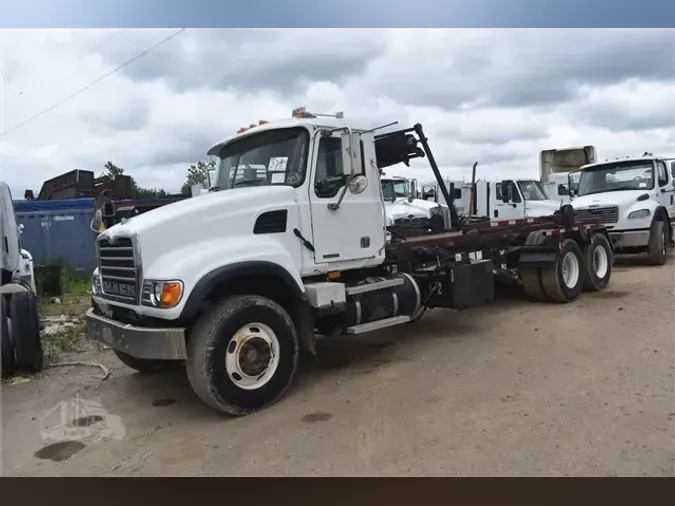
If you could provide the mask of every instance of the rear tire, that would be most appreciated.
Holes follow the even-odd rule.
[[[553,267],[541,270],[541,276],[542,286],[548,300],[557,303],[566,303],[571,302],[577,299],[581,292],[584,280],[583,257],[579,246],[573,239],[566,239],[563,243],[555,264]]]
[[[595,234],[589,244],[582,244],[581,249],[584,260],[583,267],[585,272],[583,290],[591,292],[597,292],[605,289],[609,283],[611,277],[614,260],[612,247],[606,236],[602,234]]]
[[[652,223],[650,231],[648,250],[648,260],[651,265],[659,266],[665,264],[667,255],[667,232],[664,222],[659,220]]]
[[[189,335],[188,348],[187,375],[194,391],[205,403],[220,412],[235,416],[247,415],[275,404],[286,392],[294,379],[298,363],[299,351],[298,337],[295,325],[287,312],[273,300],[258,295],[241,295],[229,298],[202,315]]]
[[[523,289],[528,299],[539,302],[545,302],[548,300],[542,285],[540,269],[523,269],[520,273]]]
[[[160,373],[175,367],[182,362],[181,361],[173,360],[161,360],[137,358],[123,352],[117,350],[113,350],[118,359],[126,366],[142,374],[155,374]]]
[[[9,303],[9,314],[12,340],[15,348],[16,358],[18,368],[26,372],[34,373],[42,370],[44,357],[42,346],[37,305],[37,300],[34,294],[30,292],[17,292],[12,294]]]
[[[2,354],[1,358],[2,372],[2,377],[11,377],[16,371],[17,367],[14,347],[12,342],[10,339],[8,321],[8,306],[6,297],[2,296],[1,299],[1,306],[0,311],[1,325],[0,330],[1,348],[0,353]]]

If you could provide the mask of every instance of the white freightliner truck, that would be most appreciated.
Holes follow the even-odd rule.
[[[0,264],[0,331],[2,376],[9,376],[20,370],[27,372],[35,372],[41,370],[43,363],[43,353],[40,332],[32,255],[26,250],[21,248],[21,227],[17,225],[10,189],[5,182],[0,181],[0,237],[1,241]]]
[[[439,203],[417,198],[416,181],[397,176],[388,176],[382,173],[380,179],[384,203],[389,225],[418,224],[425,224],[430,227],[437,226],[447,227],[450,223],[450,214],[448,208]]]
[[[666,261],[668,247],[672,245],[675,234],[675,169],[671,164],[671,159],[649,156],[611,160],[585,165],[574,175],[578,177],[578,185],[569,184],[573,188],[571,203],[579,220],[587,219],[603,223],[607,229],[616,253],[639,253],[646,252],[650,264],[663,265]]]
[[[161,207],[109,228],[97,238],[98,267],[93,275],[92,306],[86,316],[89,338],[109,345],[124,364],[142,372],[158,371],[177,363],[185,363],[189,380],[196,394],[213,409],[236,416],[262,410],[282,397],[294,378],[300,355],[315,353],[315,334],[338,338],[416,321],[429,308],[467,309],[493,300],[495,280],[521,285],[529,299],[554,302],[573,302],[583,290],[603,290],[610,281],[612,248],[602,225],[576,222],[570,205],[550,217],[479,223],[467,227],[458,220],[452,196],[441,186],[453,223],[444,233],[427,232],[411,237],[400,237],[400,227],[387,226],[379,170],[418,157],[426,157],[440,187],[442,179],[421,125],[376,136],[377,129],[359,128],[340,117],[326,118],[299,109],[289,118],[247,129],[214,145],[208,152],[219,159],[213,192]],[[237,177],[254,164],[266,166],[266,172]]]

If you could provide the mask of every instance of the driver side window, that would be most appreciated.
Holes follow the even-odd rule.
[[[339,190],[346,183],[346,177],[343,173],[342,148],[341,139],[338,137],[322,137],[319,142],[318,154],[314,187],[316,195],[321,198],[330,198],[336,196]]]
[[[668,183],[668,174],[667,169],[665,163],[661,162],[657,162],[657,166],[658,182],[659,187],[665,187]]]
[[[510,203],[520,203],[521,199],[517,187],[512,181],[509,185],[511,189],[511,195],[512,197]],[[502,191],[502,184],[497,182],[496,187],[496,199],[501,201],[503,192]]]

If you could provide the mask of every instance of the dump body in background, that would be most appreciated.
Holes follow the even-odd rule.
[[[96,235],[90,228],[96,201],[92,198],[46,201],[16,201],[14,205],[17,223],[25,227],[21,236],[22,246],[32,253],[36,265],[49,263],[62,262],[72,269],[87,275],[93,271],[96,263],[94,246]]]

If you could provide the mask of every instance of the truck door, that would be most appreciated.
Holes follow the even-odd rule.
[[[318,133],[315,137],[311,180],[309,187],[309,198],[311,210],[315,264],[345,262],[376,257],[382,250],[385,240],[385,218],[377,165],[375,159],[372,134],[348,134],[343,131],[327,136]],[[346,187],[352,167],[355,174],[352,185]]]
[[[495,197],[491,199],[494,205],[491,217],[492,220],[511,220],[525,217],[525,210],[524,201],[521,195],[517,184],[513,181],[505,181],[503,182],[495,183],[495,189],[494,193]],[[503,202],[503,184],[507,184],[511,192],[511,200],[507,203]]]
[[[671,228],[674,218],[675,220],[675,183],[671,174],[670,174],[664,161],[658,160],[656,163],[657,189],[658,187],[657,200],[667,209],[671,222]]]

